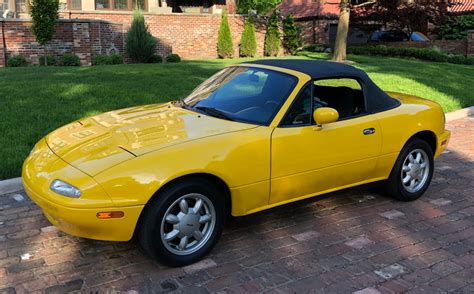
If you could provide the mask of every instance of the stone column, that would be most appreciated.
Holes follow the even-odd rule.
[[[466,55],[469,57],[474,57],[474,30],[470,30],[468,31],[467,42],[467,50]]]
[[[90,66],[92,65],[91,40],[90,42],[90,24],[87,22],[73,22],[73,53],[79,56],[81,63],[81,65]]]

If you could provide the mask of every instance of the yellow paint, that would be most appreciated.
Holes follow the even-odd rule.
[[[335,122],[339,119],[339,115],[337,111],[335,109],[327,107],[320,107],[315,110],[313,114],[314,121],[315,121],[317,125],[322,125],[330,123]]]
[[[230,189],[233,216],[240,216],[298,200],[345,188],[388,178],[392,167],[400,151],[409,138],[421,131],[431,131],[437,138],[436,158],[447,146],[440,143],[451,135],[444,128],[443,112],[437,103],[401,94],[389,93],[404,103],[399,107],[382,112],[334,122],[334,112],[320,108],[320,116],[325,123],[321,126],[277,127],[302,87],[309,81],[310,77],[302,73],[269,66],[251,65],[288,73],[298,78],[298,83],[269,126],[259,126],[214,118],[177,107],[171,103],[136,107],[110,112],[75,122],[58,129],[39,141],[23,165],[23,180],[27,193],[42,209],[51,222],[67,233],[92,239],[123,241],[131,238],[143,207],[163,186],[178,178],[193,174],[208,174],[221,179]],[[57,178],[81,189],[82,196],[76,199],[62,196],[50,191],[49,186]],[[124,211],[124,218],[97,219],[97,212]],[[375,134],[363,135],[363,129],[374,128]]]

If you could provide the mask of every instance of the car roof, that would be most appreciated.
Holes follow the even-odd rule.
[[[401,105],[399,101],[391,97],[378,87],[369,77],[365,72],[350,65],[336,62],[320,60],[288,59],[263,59],[250,62],[246,62],[241,65],[248,65],[246,66],[258,65],[269,66],[291,70],[307,74],[312,79],[339,78],[357,78],[363,86],[367,105],[367,111],[370,113],[374,113],[387,110]]]
[[[264,59],[250,62],[246,62],[246,64],[251,64],[271,66],[297,71],[309,75],[313,79],[317,79],[333,77],[361,77],[365,75],[364,72],[350,65],[335,62],[319,60],[287,59]]]

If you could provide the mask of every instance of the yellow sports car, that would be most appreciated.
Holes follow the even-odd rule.
[[[99,240],[126,241],[136,235],[142,246],[154,258],[173,266],[193,263],[208,253],[218,240],[227,216],[241,216],[324,193],[381,180],[391,196],[403,201],[415,200],[427,190],[433,174],[433,160],[446,149],[451,134],[445,130],[444,113],[439,105],[431,101],[396,93],[386,93],[374,84],[364,72],[348,65],[322,61],[294,60],[262,60],[228,67],[215,74],[182,100],[163,104],[142,106],[114,111],[76,121],[51,133],[37,143],[23,165],[23,181],[27,193],[41,208],[50,222],[69,234]]]

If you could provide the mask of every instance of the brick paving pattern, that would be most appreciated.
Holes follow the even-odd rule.
[[[136,241],[120,243],[92,241],[69,236],[51,227],[37,206],[21,193],[0,196],[0,293],[19,293],[30,292],[63,293],[72,291],[90,293],[124,292],[129,293],[181,292],[200,293],[223,291],[234,293],[249,292],[298,293],[304,292],[323,293],[443,293],[447,292],[474,293],[474,117],[450,122],[448,126],[454,133],[448,150],[438,159],[433,181],[428,191],[420,200],[409,203],[398,202],[378,194],[367,188],[359,188],[333,193],[327,197],[300,202],[235,220],[228,225],[219,243],[204,261],[182,268],[168,268],[153,262],[139,249]]]

